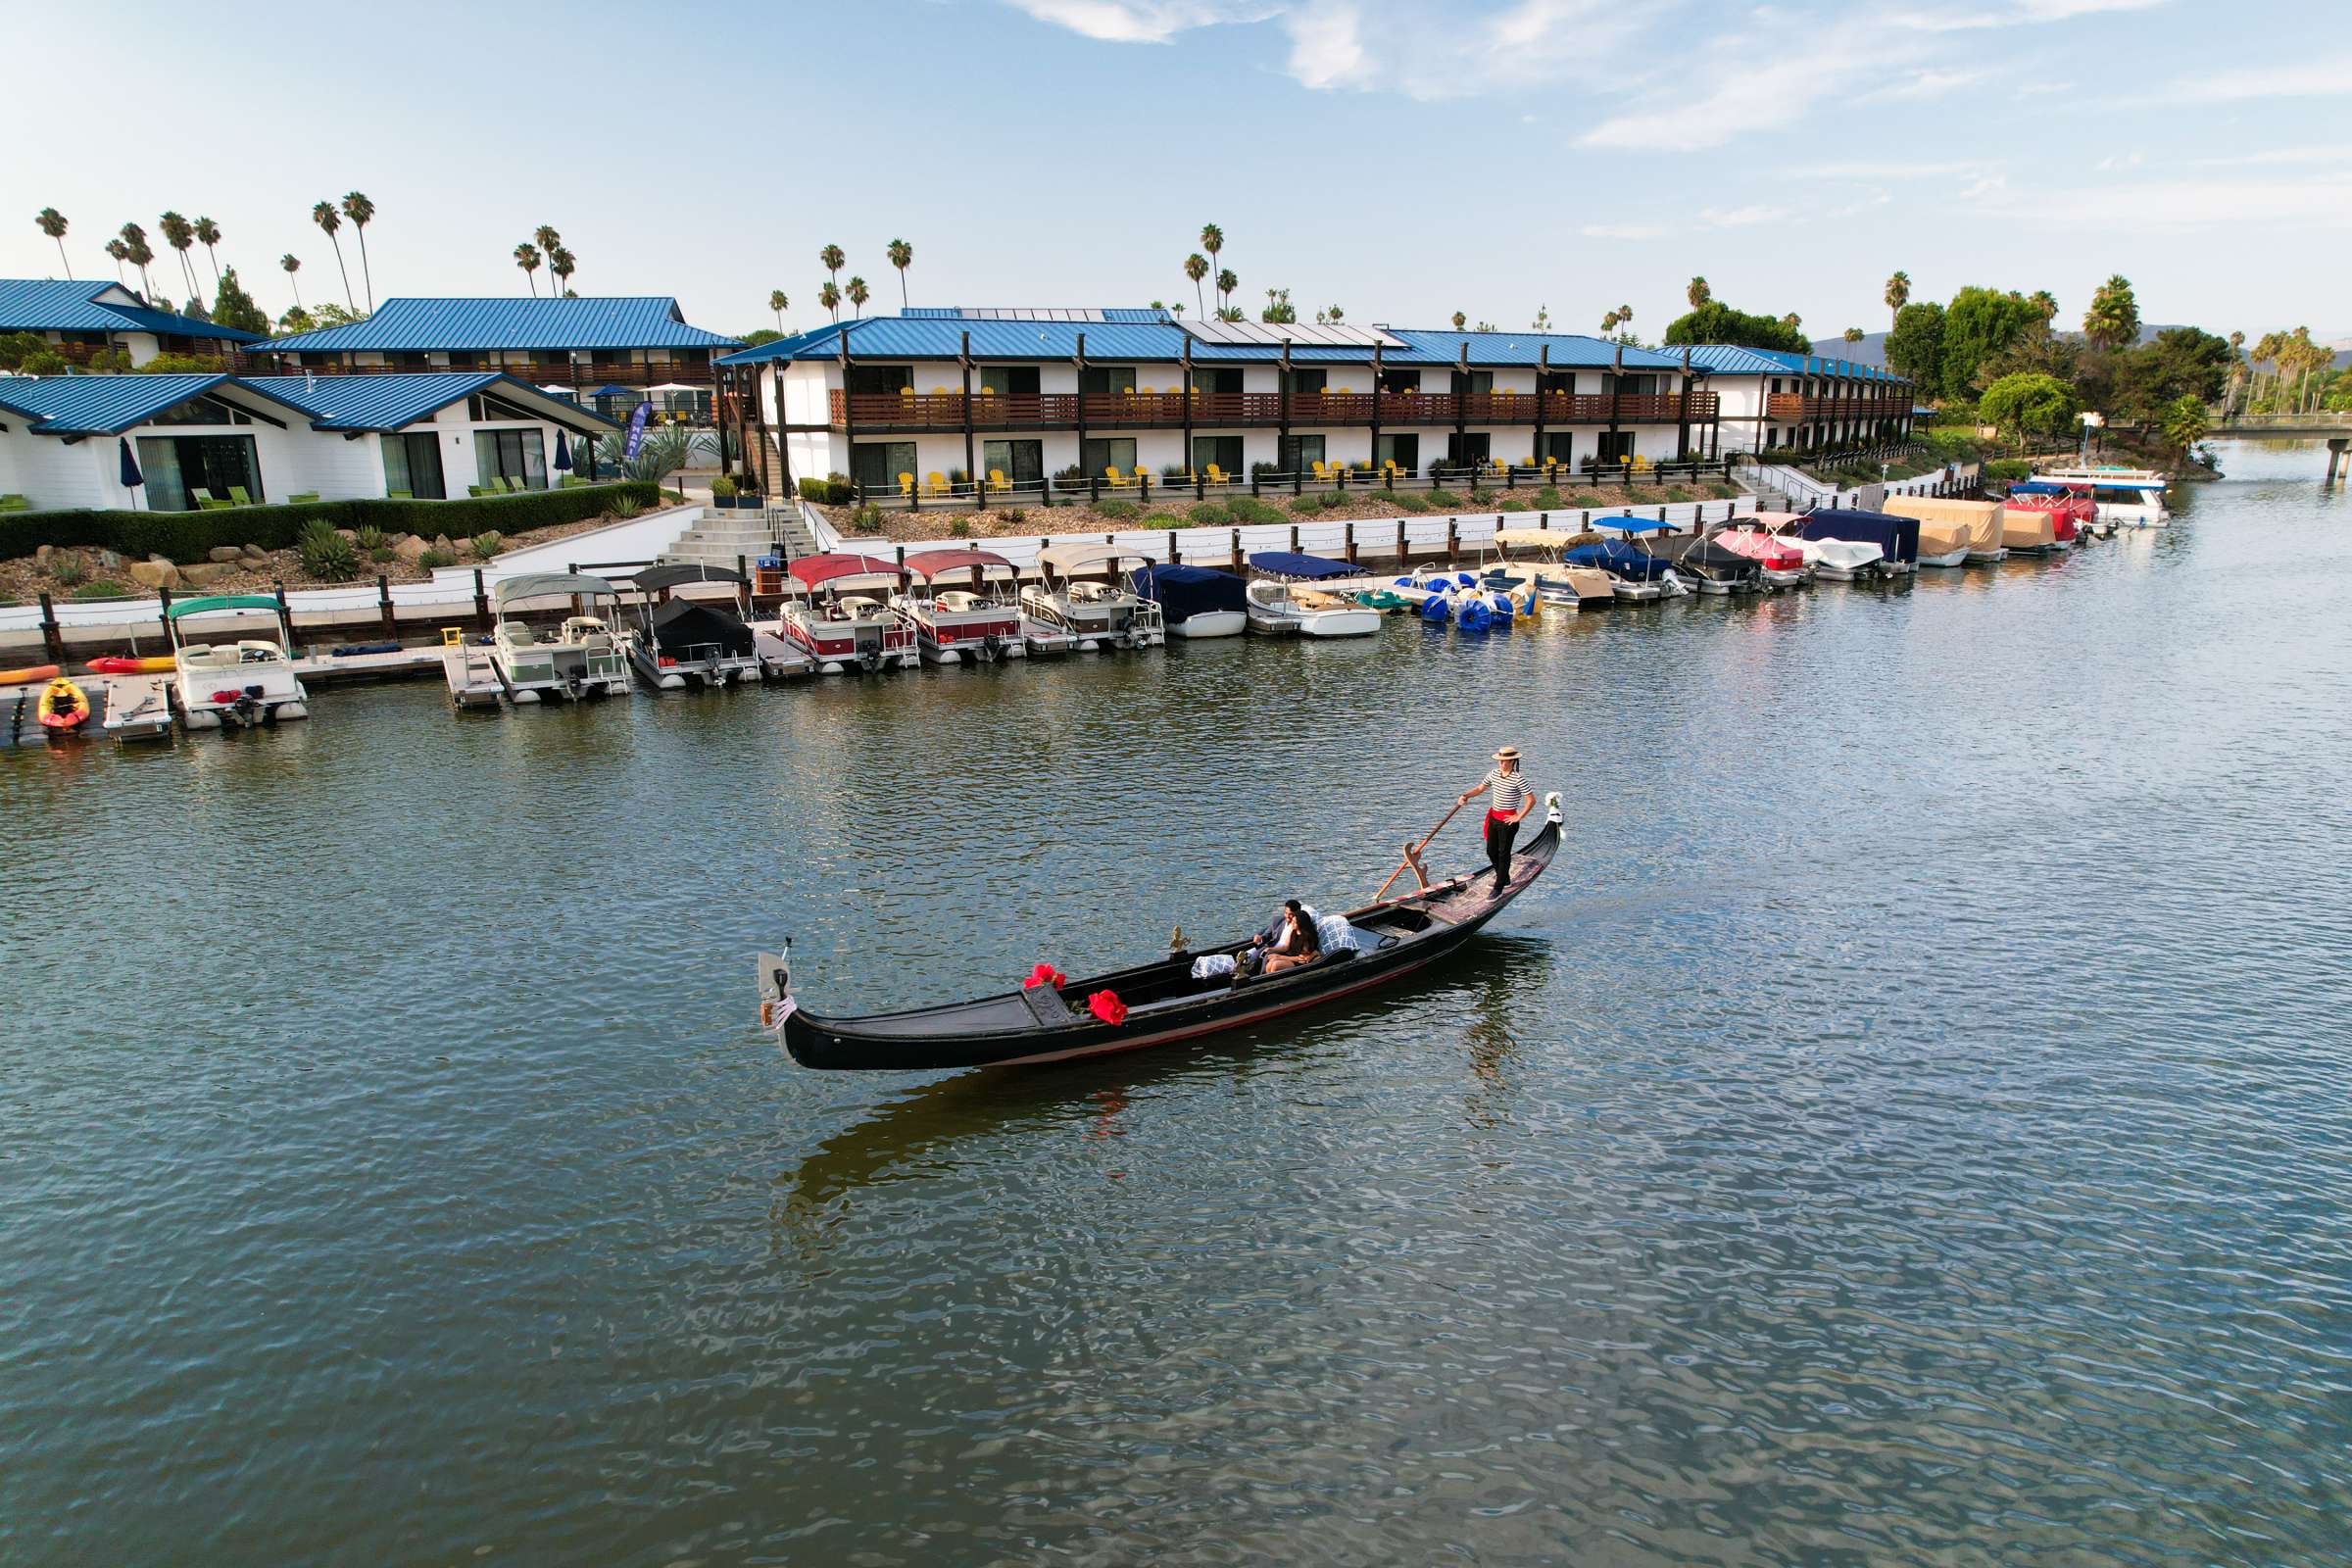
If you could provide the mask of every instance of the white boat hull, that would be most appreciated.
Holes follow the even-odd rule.
[[[1308,612],[1300,617],[1298,629],[1302,636],[1321,638],[1343,638],[1373,635],[1380,630],[1381,614],[1371,609],[1354,608],[1343,610]]]
[[[1916,564],[1921,566],[1953,567],[1964,565],[1970,558],[1969,550],[1964,548],[1936,555],[1922,555]]]
[[[1233,611],[1204,612],[1170,623],[1167,628],[1169,635],[1189,639],[1205,639],[1229,637],[1243,634],[1249,625],[1245,612]]]

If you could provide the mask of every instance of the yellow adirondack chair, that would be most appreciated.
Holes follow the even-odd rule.
[[[1211,463],[1205,466],[1206,484],[1213,487],[1221,487],[1232,482],[1218,465]]]
[[[925,487],[927,496],[944,497],[951,493],[949,484],[943,474],[936,470],[931,470],[926,476]]]
[[[1330,482],[1331,475],[1324,462],[1319,460],[1311,460],[1310,465],[1311,471],[1317,482]]]
[[[1105,466],[1104,475],[1109,485],[1114,489],[1124,489],[1132,486],[1133,480],[1122,476],[1121,471],[1116,465]]]
[[[991,468],[988,473],[988,488],[993,493],[1008,493],[1011,488],[1010,482],[1003,473],[1001,469]]]
[[[915,486],[914,474],[903,471],[897,475],[900,491],[903,497],[910,497],[914,494]]]

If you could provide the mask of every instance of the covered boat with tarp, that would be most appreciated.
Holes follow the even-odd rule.
[[[2083,528],[2095,522],[2098,510],[2088,485],[2045,480],[2027,480],[2012,485],[2004,502],[2004,544],[2011,553],[2047,555],[2073,548]]]
[[[1500,560],[1483,572],[1482,585],[1507,593],[1517,600],[1527,591],[1536,605],[1577,610],[1615,604],[1615,578],[1599,567],[1568,564],[1563,556],[1586,536],[1542,528],[1505,528],[1497,531],[1493,542]]]
[[[1820,541],[1837,541],[1876,546],[1880,555],[1867,568],[1875,575],[1904,575],[1916,571],[1919,548],[1919,521],[1880,512],[1841,508],[1823,508],[1804,514],[1798,530],[1803,538]]]
[[[1190,639],[1240,636],[1247,627],[1246,579],[1228,570],[1176,563],[1157,563],[1137,567],[1129,573],[1129,584],[1139,597],[1159,605],[1168,635]]]
[[[1643,549],[1639,542],[1643,536],[1665,531],[1665,523],[1624,515],[1592,519],[1591,530],[1602,536],[1595,542],[1569,548],[1561,557],[1566,564],[1599,569],[1611,575],[1616,599],[1633,602],[1654,602],[1690,591],[1674,568],[1672,562]]]
[[[749,578],[729,568],[696,563],[663,563],[638,570],[628,581],[644,597],[626,641],[627,655],[641,677],[659,690],[720,687],[762,677],[755,634],[742,612],[750,588]],[[681,590],[707,587],[703,597],[687,597]]]
[[[1999,561],[2003,555],[2002,530],[2003,506],[1999,502],[1930,496],[1887,495],[1882,509],[1891,514],[1916,518],[1922,523],[1920,558],[1922,565],[1949,565]]]
[[[909,583],[891,601],[895,612],[913,630],[921,657],[927,662],[946,665],[964,662],[989,663],[1027,655],[1017,595],[1017,570],[1008,559],[985,550],[950,548],[917,552],[905,558]]]
[[[2034,473],[2033,481],[2086,487],[2092,507],[2091,518],[2102,528],[2166,526],[2170,520],[2165,499],[2170,477],[2160,471],[2117,466],[2062,466]]]
[[[1249,629],[1265,634],[1328,638],[1371,635],[1380,628],[1380,612],[1336,591],[1316,588],[1313,584],[1360,576],[1360,568],[1347,562],[1298,552],[1254,552],[1248,561],[1255,575],[1246,588],[1246,611]]]
[[[905,569],[892,562],[860,555],[825,553],[794,559],[785,569],[786,596],[779,618],[780,634],[814,662],[818,673],[869,672],[914,666],[920,659],[915,636],[889,603],[907,579]]]
[[[1801,586],[1811,579],[1811,564],[1799,543],[1787,537],[1783,531],[1800,519],[1797,514],[1764,513],[1737,516],[1717,530],[1714,536],[1717,545],[1743,555],[1756,562],[1763,585],[1778,588]]]
[[[1668,533],[1642,540],[1642,546],[1650,553],[1668,561],[1685,575],[1694,580],[1700,594],[1723,595],[1759,591],[1763,586],[1761,569],[1754,558],[1719,543],[1712,533],[1684,535]]]
[[[1557,853],[1562,827],[1559,795],[1545,797],[1546,821],[1512,858],[1509,880],[1498,888],[1486,866],[1318,919],[1323,957],[1274,974],[1246,974],[1242,957],[1259,939],[1255,934],[1204,949],[1180,949],[1142,964],[1075,980],[1041,962],[1021,987],[973,1001],[859,1016],[820,1016],[800,1005],[788,954],[760,954],[758,963],[761,1025],[775,1034],[794,1063],[814,1069],[921,1071],[1048,1063],[1209,1038],[1391,985],[1455,952],[1541,876]]]

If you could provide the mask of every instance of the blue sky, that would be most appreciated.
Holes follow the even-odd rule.
[[[368,237],[377,294],[523,292],[512,247],[550,221],[579,257],[583,293],[675,293],[696,323],[737,331],[767,323],[770,288],[793,297],[787,324],[818,323],[819,245],[840,242],[883,308],[899,298],[882,247],[895,234],[914,244],[913,303],[1102,305],[1192,297],[1179,267],[1204,221],[1221,223],[1246,305],[1284,285],[1304,310],[1339,302],[1351,319],[1433,325],[1456,311],[1522,328],[1540,306],[1573,331],[1625,303],[1648,336],[1679,311],[1691,273],[1741,309],[1800,313],[1811,334],[1884,326],[1883,279],[1899,266],[1926,299],[1969,283],[2054,291],[2070,323],[2111,270],[2133,279],[2146,319],[2352,334],[2352,43],[2338,0],[2221,5],[2176,0],[1969,0],[1738,6],[1660,0],[841,0],[824,6],[273,7],[38,6],[11,20],[17,136],[1,181],[0,274],[55,276],[58,257],[29,220],[45,204],[66,212],[75,274],[113,274],[100,247],[121,222],[173,208],[222,224],[222,252],[273,315],[291,301],[277,256],[298,254],[305,299],[342,293],[329,241],[306,218],[313,201],[362,187],[380,209]]]

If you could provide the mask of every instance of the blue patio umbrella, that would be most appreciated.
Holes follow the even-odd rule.
[[[125,487],[135,490],[144,485],[143,475],[136,462],[126,437],[120,437],[119,442],[119,481]]]
[[[559,470],[569,470],[572,466],[572,462],[564,431],[559,429],[554,462],[555,468]]]

